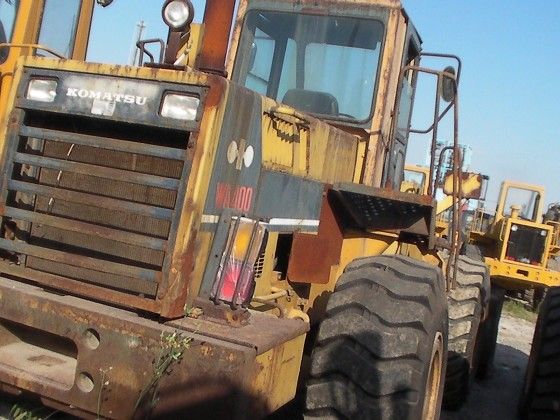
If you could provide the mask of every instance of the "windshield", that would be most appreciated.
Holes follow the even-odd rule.
[[[408,169],[404,169],[404,182],[412,185],[422,193],[424,193],[425,186],[426,180],[426,175],[425,173]]]
[[[0,43],[5,43],[11,41],[15,21],[19,4],[19,0],[0,0]],[[0,63],[2,63],[7,59],[8,53],[8,48],[2,48],[0,51]]]
[[[244,24],[234,70],[233,78],[239,83],[257,92],[307,112],[324,115],[336,119],[368,120],[371,116],[384,26],[380,21],[369,19],[284,13],[252,10],[248,12]]]
[[[503,213],[504,216],[511,216],[511,206],[519,206],[520,210],[519,216],[523,219],[528,220],[536,221],[538,217],[537,213],[540,200],[540,194],[536,191],[528,190],[514,187],[510,187],[507,191]]]

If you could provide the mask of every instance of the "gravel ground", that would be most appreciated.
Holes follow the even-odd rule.
[[[516,409],[533,335],[534,324],[528,321],[503,314],[501,318],[495,362],[495,367],[488,379],[482,382],[475,382],[466,404],[461,410],[453,412],[446,411],[442,412],[441,420],[470,420],[474,419],[481,420],[489,419],[512,420],[517,418]],[[10,407],[7,403],[0,402],[0,420],[7,419]],[[282,415],[283,419],[300,418],[300,416],[294,415],[293,408]]]
[[[522,385],[534,330],[534,323],[510,316],[506,314],[502,314],[495,358],[495,365],[487,380],[480,382],[475,382],[468,399],[467,403],[461,410],[453,412],[446,411],[442,413],[441,420],[469,420],[474,419],[483,420],[487,419],[500,420],[517,419],[517,403]]]

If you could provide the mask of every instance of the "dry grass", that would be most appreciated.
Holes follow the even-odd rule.
[[[515,301],[506,299],[503,306],[503,312],[514,317],[526,320],[532,322],[536,322],[537,316],[538,314],[531,311],[526,308],[522,303]]]

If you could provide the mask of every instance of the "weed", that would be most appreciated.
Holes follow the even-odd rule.
[[[18,402],[13,404],[10,410],[8,417],[11,420],[44,420],[49,418],[53,415],[59,411],[56,410],[52,411],[48,413],[49,409],[47,407],[34,404],[27,402]]]
[[[149,382],[142,390],[137,400],[135,407],[135,412],[149,395],[151,395],[148,407],[151,410],[157,403],[157,388],[160,380],[163,376],[171,373],[173,365],[181,361],[185,352],[190,346],[193,337],[185,336],[182,332],[176,331],[171,334],[166,334],[162,333],[160,340],[160,350],[158,355],[155,359],[153,364],[154,366],[152,376]]]
[[[98,395],[97,406],[97,419],[101,418],[101,408],[103,400],[103,396],[104,392],[109,388],[110,382],[108,378],[108,374],[113,368],[112,366],[107,369],[101,369],[100,367],[101,377],[101,384]]]

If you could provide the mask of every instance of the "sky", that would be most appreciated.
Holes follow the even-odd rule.
[[[423,50],[454,53],[462,58],[463,67],[459,90],[459,134],[460,142],[471,146],[473,151],[471,169],[490,175],[489,203],[495,203],[501,181],[507,179],[542,185],[546,188],[545,203],[560,201],[559,163],[560,159],[560,145],[558,124],[560,120],[560,86],[558,79],[560,60],[558,49],[560,42],[560,27],[558,23],[560,4],[557,0],[545,0],[537,2],[522,0],[403,0],[406,9],[423,39]],[[409,159],[423,161],[422,153],[413,144],[409,151]]]
[[[490,176],[488,203],[491,208],[495,203],[501,181],[507,179],[542,185],[546,187],[545,203],[560,201],[560,184],[557,171],[560,154],[557,125],[560,121],[560,84],[557,80],[560,68],[560,27],[557,22],[560,11],[560,0],[543,0],[536,2],[525,0],[403,0],[406,9],[422,38],[424,51],[452,53],[462,57],[463,67],[459,89],[459,141],[473,148],[471,169]],[[166,30],[161,18],[161,0],[116,0],[106,9],[97,8],[91,38],[89,59],[102,62],[124,63],[128,61],[137,23],[142,19],[146,26],[143,38],[165,38]],[[412,125],[422,128],[429,126],[428,120],[433,112],[433,99],[418,98]],[[412,138],[407,159],[410,163],[425,163],[427,143],[424,139]],[[196,22],[202,19],[205,0],[194,0]],[[452,139],[444,129],[439,139],[444,141]],[[448,63],[434,62],[435,68],[444,68]],[[429,91],[423,88],[418,91],[423,95]]]

